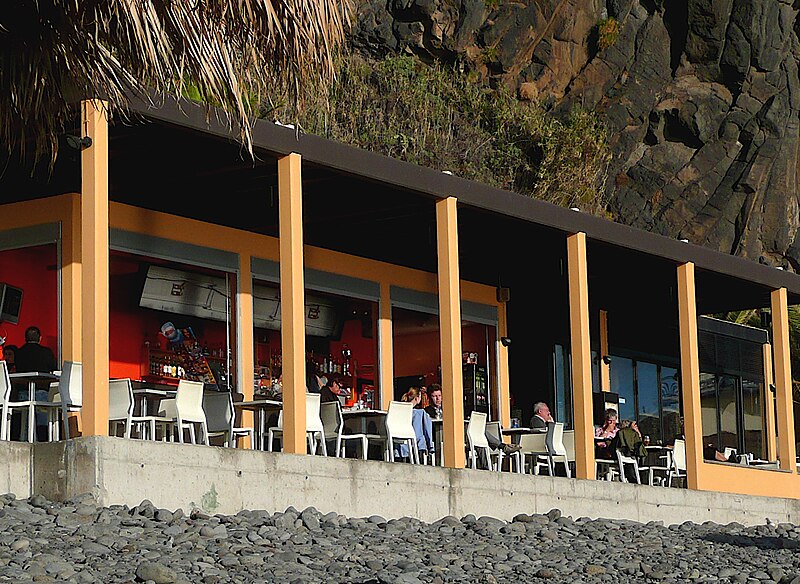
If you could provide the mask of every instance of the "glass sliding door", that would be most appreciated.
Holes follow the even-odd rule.
[[[766,450],[764,440],[765,432],[763,411],[764,411],[763,398],[763,384],[754,380],[741,379],[742,389],[743,439],[745,452],[750,453],[759,458],[767,459]]]
[[[636,420],[636,414],[635,396],[634,385],[634,362],[628,358],[613,356],[611,366],[611,391],[619,395],[619,408],[618,412],[620,420],[625,419]]]
[[[662,441],[661,428],[660,406],[659,401],[660,390],[658,378],[658,368],[655,364],[643,362],[637,362],[636,367],[638,423],[642,436],[649,436],[652,442]]]
[[[721,451],[728,447],[736,449],[738,451],[740,447],[739,443],[737,405],[737,397],[738,379],[735,377],[727,375],[718,376],[718,397],[719,419],[719,445],[718,449]]]
[[[554,419],[564,423],[564,428],[567,430],[573,429],[573,417],[572,394],[571,377],[570,356],[564,345],[557,344],[554,349],[553,360],[554,385],[556,398],[555,403]]]
[[[715,374],[701,373],[700,378],[701,414],[704,446],[712,445],[718,448],[718,432],[716,378]]]

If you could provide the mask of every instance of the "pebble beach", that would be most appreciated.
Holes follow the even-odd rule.
[[[430,524],[412,518],[348,517],[332,512],[289,508],[281,512],[245,510],[233,515],[211,515],[196,511],[159,509],[147,500],[135,506],[98,507],[90,494],[57,503],[37,495],[23,500],[8,494],[0,496],[0,582],[143,583],[150,584],[305,583],[429,583],[616,582],[800,584],[800,525],[766,523],[755,526],[683,523],[679,525],[568,517],[555,508],[547,514],[521,514],[509,522],[489,517],[444,517]]]

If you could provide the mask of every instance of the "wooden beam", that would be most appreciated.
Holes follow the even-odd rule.
[[[605,362],[604,358],[609,355],[608,328],[608,312],[605,310],[599,310],[599,317],[600,353],[598,356],[599,360],[601,392],[610,392],[611,385],[610,368],[610,364]]]
[[[570,322],[570,343],[571,347],[576,473],[576,478],[587,479],[595,479],[593,407],[589,310],[588,293],[588,275],[586,249],[586,234],[580,232],[569,236],[567,240]]]
[[[239,389],[244,401],[253,400],[254,394],[253,375],[255,370],[254,343],[253,281],[251,269],[251,256],[246,254],[239,254],[239,280],[237,296],[238,320],[237,332],[238,336],[238,355],[239,371],[237,376]],[[252,411],[244,410],[241,413],[241,426],[254,428],[254,416]]]
[[[278,159],[279,186],[279,209],[281,328],[283,407],[283,452],[301,454],[307,453],[306,438],[305,318],[303,256],[301,156],[293,153]]]
[[[511,428],[511,408],[509,371],[508,348],[501,343],[501,338],[508,336],[507,307],[505,303],[498,306],[498,330],[495,342],[497,353],[499,418],[503,428]],[[506,441],[511,441],[508,436]]]
[[[440,332],[443,405],[443,454],[444,466],[451,468],[464,468],[466,464],[464,434],[462,342],[460,299],[460,280],[458,256],[457,200],[453,197],[436,201],[438,271],[440,322]]]

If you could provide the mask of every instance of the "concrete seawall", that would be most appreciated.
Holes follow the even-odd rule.
[[[724,524],[735,521],[747,525],[785,522],[800,523],[800,500],[737,495],[564,478],[418,466],[406,464],[306,456],[224,448],[137,441],[105,437],[86,437],[64,442],[35,444],[0,442],[0,456],[6,463],[6,472],[0,476],[0,490],[25,497],[35,493],[60,501],[81,493],[93,492],[101,505],[123,504],[134,505],[147,498],[160,508],[189,510],[196,507],[210,513],[234,514],[242,509],[263,509],[280,512],[290,505],[298,509],[312,506],[323,512],[333,511],[349,516],[380,515],[387,518],[411,516],[430,522],[450,514],[459,517],[469,513],[508,519],[519,513],[545,513],[554,508],[574,517],[607,517],[642,521],[659,520],[667,524],[710,521]]]

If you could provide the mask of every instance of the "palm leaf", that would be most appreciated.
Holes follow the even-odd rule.
[[[217,104],[230,114],[229,122],[239,130],[242,141],[250,151],[251,103],[257,103],[266,90],[278,85],[298,87],[307,80],[328,82],[334,75],[333,63],[351,13],[350,0],[253,0],[7,0],[0,12],[0,135],[9,153],[32,149],[37,159],[46,154],[55,159],[59,135],[74,117],[74,104],[82,99],[99,98],[108,101],[110,110],[124,112],[129,96],[184,92],[190,86],[205,102]]]

